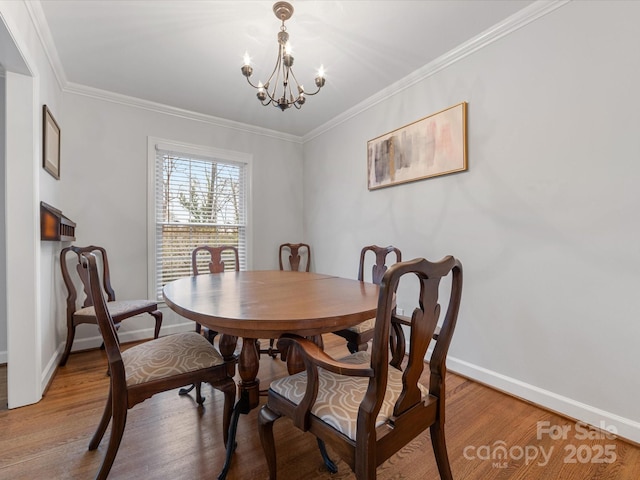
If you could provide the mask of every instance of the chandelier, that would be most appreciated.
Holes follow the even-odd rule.
[[[258,90],[256,95],[259,101],[265,106],[272,105],[279,108],[283,111],[293,106],[298,109],[305,103],[307,95],[316,95],[325,84],[323,67],[321,66],[315,78],[316,91],[312,92],[305,91],[303,86],[299,83],[292,69],[294,58],[291,53],[290,45],[288,41],[290,35],[286,32],[285,21],[291,18],[293,11],[292,5],[286,2],[281,1],[275,3],[273,7],[274,15],[283,22],[278,35],[278,57],[273,71],[265,83],[259,82],[257,86],[251,82],[250,77],[253,73],[248,52],[244,56],[244,64],[240,69],[250,85]]]

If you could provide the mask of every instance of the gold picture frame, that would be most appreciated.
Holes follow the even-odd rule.
[[[43,104],[43,168],[56,179],[60,179],[60,145],[61,133],[60,128],[48,107]]]
[[[368,189],[372,190],[467,170],[467,161],[466,102],[462,102],[373,139],[367,142],[367,155]]]

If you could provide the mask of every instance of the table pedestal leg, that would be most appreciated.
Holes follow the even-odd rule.
[[[238,365],[238,370],[241,380],[239,383],[240,397],[246,394],[249,404],[249,409],[253,409],[259,405],[259,380],[257,376],[259,368],[259,357],[258,348],[256,343],[256,339],[247,338],[243,338],[243,343]]]
[[[243,343],[238,364],[238,370],[241,380],[238,384],[239,394],[239,398],[234,408],[233,414],[229,428],[225,462],[222,470],[218,477],[218,480],[225,480],[227,474],[230,467],[231,458],[236,446],[235,438],[237,430],[237,425],[240,414],[246,414],[259,405],[259,380],[257,376],[259,365],[259,356],[256,343],[256,339],[243,338]]]
[[[286,358],[288,374],[292,375],[305,370],[305,366],[302,357],[297,348],[293,347],[294,348],[288,348],[283,354]],[[323,340],[321,335],[306,337],[311,340],[315,343],[322,349],[324,348]]]
[[[228,374],[231,376],[235,376],[235,366],[237,359],[235,356],[235,351],[238,337],[230,335],[224,334],[220,336],[219,345],[219,349],[221,354],[227,365]]]

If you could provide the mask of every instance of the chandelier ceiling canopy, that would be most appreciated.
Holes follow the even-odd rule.
[[[274,69],[265,83],[259,82],[256,86],[250,79],[253,72],[248,53],[244,54],[244,63],[241,70],[250,85],[258,90],[256,95],[259,101],[265,106],[272,105],[284,111],[292,106],[298,109],[306,102],[306,96],[316,95],[325,84],[324,70],[321,66],[315,78],[315,85],[317,89],[313,92],[306,91],[296,78],[292,68],[294,62],[289,41],[289,35],[286,30],[285,21],[290,19],[294,10],[290,3],[282,1],[274,3],[273,9],[275,16],[283,22],[277,35],[278,43],[278,56]]]

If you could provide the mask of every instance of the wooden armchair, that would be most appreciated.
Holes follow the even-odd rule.
[[[280,270],[285,270],[286,261],[284,264],[283,259],[287,252],[289,252],[288,261],[288,270],[295,271],[303,271],[310,272],[310,264],[311,256],[310,247],[308,244],[300,243],[296,244],[290,243],[286,243],[279,246],[279,266]]]
[[[98,324],[93,304],[87,272],[81,263],[82,255],[86,253],[93,253],[98,255],[98,264],[101,268],[101,275],[103,288],[107,295],[107,307],[116,329],[119,329],[121,321],[143,313],[147,313],[155,318],[154,338],[158,338],[163,318],[162,313],[158,310],[156,301],[146,300],[116,300],[115,293],[111,285],[109,265],[106,251],[103,247],[95,246],[80,247],[70,246],[63,249],[60,254],[60,262],[63,279],[68,293],[66,304],[67,335],[65,348],[60,361],[59,365],[64,366],[68,359],[74,339],[77,325],[82,324]],[[80,304],[78,300],[77,284],[83,284],[84,301]],[[68,259],[68,253],[74,253],[73,262]],[[69,269],[70,264],[75,265],[75,269]]]
[[[99,328],[102,335],[109,364],[110,387],[104,412],[97,429],[89,445],[89,450],[97,449],[110,421],[112,425],[107,451],[95,479],[106,479],[114,461],[124,432],[128,410],[155,394],[192,383],[196,383],[197,401],[201,406],[204,401],[200,389],[201,382],[208,382],[215,388],[223,392],[225,397],[223,411],[223,439],[226,444],[235,396],[236,387],[227,364],[215,348],[200,335],[194,332],[176,334],[152,340],[121,351],[113,321],[102,293],[95,254],[85,253],[82,260],[86,265]]]
[[[392,246],[382,247],[373,245],[364,247],[361,251],[358,275],[358,280],[364,281],[364,269],[368,252],[373,252],[375,255],[375,262],[372,267],[371,282],[379,285],[387,269],[386,261],[389,254],[393,252],[396,258],[396,262],[400,262],[402,259],[400,250]],[[375,319],[371,319],[349,328],[334,332],[333,333],[347,339],[347,348],[352,353],[359,351],[366,351],[368,347],[368,342],[374,337],[374,331]]]
[[[441,479],[452,479],[445,441],[445,395],[446,357],[457,320],[462,290],[462,266],[455,258],[449,256],[436,263],[421,259],[398,263],[390,267],[382,279],[371,355],[363,350],[340,360],[334,360],[313,342],[294,335],[282,336],[277,346],[297,346],[303,354],[306,371],[271,382],[267,401],[259,413],[259,432],[269,469],[269,479],[276,480],[276,456],[272,424],[281,416],[288,416],[297,428],[313,433],[318,439],[332,446],[351,468],[358,480],[375,480],[377,467],[426,429],[430,428],[431,439]],[[411,319],[396,317],[394,296],[401,276],[417,277],[420,287]],[[442,326],[426,367],[424,359],[438,323],[441,308],[437,300],[441,279],[451,275],[451,289]],[[409,348],[405,359],[405,345],[390,345],[401,336],[390,334],[391,330],[404,328],[410,329]],[[428,385],[423,385],[420,380],[425,367],[429,369]]]

